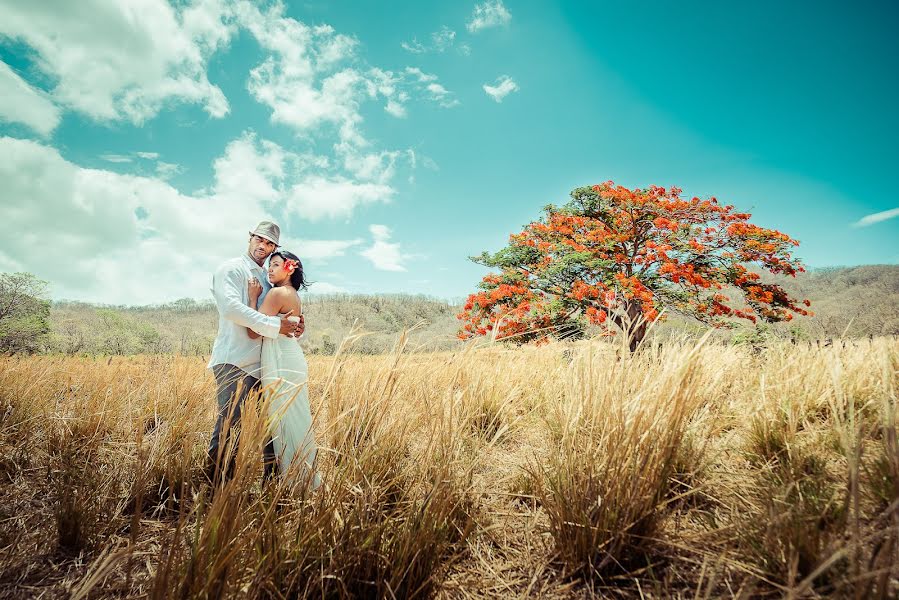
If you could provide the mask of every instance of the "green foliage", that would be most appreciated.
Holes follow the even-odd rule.
[[[0,273],[0,352],[35,352],[43,349],[50,332],[50,303],[42,297],[46,294],[46,282],[40,280],[28,273]]]
[[[735,330],[732,337],[733,344],[738,345],[747,345],[756,348],[760,348],[773,339],[771,328],[768,324],[761,322],[751,325],[744,325]]]
[[[158,330],[150,323],[138,320],[129,315],[122,314],[111,309],[98,309],[97,313],[102,324],[100,335],[99,351],[103,354],[119,355],[138,354],[156,354],[170,351],[172,345],[164,340]]]

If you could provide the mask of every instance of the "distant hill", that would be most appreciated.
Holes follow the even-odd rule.
[[[99,306],[73,302],[55,302],[51,309],[51,350],[56,352],[118,354],[173,352],[188,355],[209,355],[217,331],[218,315],[213,301],[198,302],[190,299],[183,299],[169,304],[140,307]],[[437,350],[457,345],[455,315],[459,308],[443,300],[411,295],[308,295],[303,298],[303,309],[308,326],[302,343],[307,352],[332,354],[356,322],[362,330],[370,333],[353,345],[356,352],[380,353],[391,349],[400,331],[418,326],[411,336],[412,345]]]
[[[899,335],[899,265],[866,265],[857,267],[817,269],[796,278],[782,277],[777,279],[792,295],[810,299],[815,316],[797,319],[797,324],[815,337],[840,336],[845,331],[847,336],[854,337],[873,335]]]
[[[754,327],[744,321],[736,331],[722,331],[719,336],[745,336],[754,333],[786,338],[813,340],[842,337],[861,337],[887,335],[899,335],[899,265],[866,265],[854,267],[834,267],[814,269],[795,277],[763,275],[763,281],[780,284],[792,297],[811,300],[812,317],[797,316],[791,321],[769,325],[764,324]],[[685,331],[700,331],[699,324],[674,317],[656,330],[659,335],[676,334]]]
[[[169,304],[143,307],[110,307],[71,302],[54,302],[51,310],[52,332],[49,351],[65,353],[122,354],[168,352],[204,356],[209,355],[216,332],[218,316],[213,303],[184,299]],[[818,269],[795,277],[774,278],[794,296],[811,299],[814,317],[797,317],[792,322],[755,330],[747,324],[735,332],[721,332],[721,336],[743,335],[759,330],[782,337],[821,339],[840,336],[899,335],[899,266],[874,265],[856,267]],[[400,295],[311,295],[303,298],[308,330],[302,343],[307,352],[332,354],[355,322],[370,333],[354,345],[355,352],[380,353],[390,350],[401,330],[421,325],[412,335],[412,346],[435,350],[450,349],[460,344],[455,336],[458,326],[455,316],[460,307],[446,301],[422,296]],[[674,318],[657,329],[658,336],[700,331],[698,324]]]

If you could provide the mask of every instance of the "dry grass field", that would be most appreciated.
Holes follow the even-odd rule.
[[[310,393],[325,486],[314,492],[261,483],[258,457],[266,423],[246,410],[235,478],[211,497],[202,479],[203,456],[213,421],[214,385],[200,357],[146,356],[102,358],[35,356],[0,357],[0,598],[233,598],[361,597],[518,598],[896,597],[899,592],[899,443],[897,439],[898,339],[876,338],[821,348],[776,343],[761,350],[704,340],[645,347],[632,357],[610,342],[596,341],[528,348],[468,347],[454,353],[418,353],[400,343],[396,352],[376,357],[350,353],[310,357]]]

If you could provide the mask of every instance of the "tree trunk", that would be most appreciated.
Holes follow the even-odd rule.
[[[631,353],[635,352],[639,345],[645,337],[649,323],[648,323],[643,315],[640,303],[635,300],[629,299],[626,306],[627,316],[624,329],[627,338],[629,349]]]

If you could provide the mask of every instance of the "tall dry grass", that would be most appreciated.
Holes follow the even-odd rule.
[[[309,597],[731,597],[891,597],[899,593],[899,448],[897,440],[897,377],[899,342],[883,338],[820,349],[774,344],[761,351],[696,340],[645,347],[633,355],[605,341],[532,347],[468,347],[456,353],[417,353],[401,339],[393,353],[376,357],[342,353],[310,360],[310,393],[324,486],[316,490],[282,481],[262,483],[260,454],[266,431],[265,396],[252,398],[244,413],[234,478],[212,492],[204,479],[203,460],[214,411],[214,383],[200,359],[161,356],[104,358],[8,357],[0,359],[0,597],[294,598]]]

